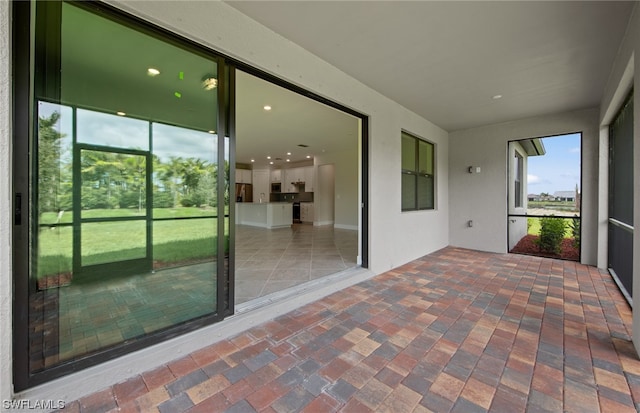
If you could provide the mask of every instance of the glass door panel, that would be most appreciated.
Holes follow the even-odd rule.
[[[609,222],[608,265],[609,269],[628,301],[632,303],[633,285],[633,234],[634,230],[633,211],[634,178],[633,173],[634,168],[633,149],[634,122],[633,111],[633,91],[628,97],[619,112],[610,126],[609,169]]]
[[[229,146],[217,138],[226,132],[217,122],[225,116],[218,104],[219,91],[228,84],[218,67],[223,60],[207,51],[165,36],[109,10],[96,11],[100,4],[87,2],[35,2],[34,85],[32,101],[37,130],[21,159],[33,154],[34,164],[20,169],[19,178],[30,182],[27,189],[32,206],[29,223],[30,239],[21,246],[26,252],[20,268],[30,271],[28,283],[17,278],[17,290],[24,291],[26,317],[15,324],[24,329],[24,345],[15,349],[27,374],[20,386],[21,390],[131,350],[141,348],[219,320],[228,312],[229,263],[218,257],[228,249],[228,223],[225,219],[228,202],[228,155],[223,152]]]

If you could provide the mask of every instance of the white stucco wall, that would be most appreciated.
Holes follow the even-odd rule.
[[[369,214],[369,268],[376,273],[380,273],[449,245],[448,212],[449,208],[448,193],[448,134],[440,128],[371,89],[308,52],[245,16],[226,4],[219,2],[158,1],[116,1],[111,4],[198,42],[370,116],[369,131],[370,207]],[[9,81],[10,2],[0,2],[0,79],[2,86],[0,93],[0,294],[2,333],[0,337],[1,360],[0,371],[2,398],[9,398],[11,391],[11,341],[11,322],[10,213],[11,209],[9,181],[11,173],[9,158],[11,143]],[[400,213],[400,193],[400,133],[403,129],[436,143],[437,183],[437,211]],[[100,388],[97,369],[91,382],[75,386],[72,378],[64,378],[65,397],[75,398]],[[104,386],[154,365],[129,362],[129,366],[121,371],[112,367],[104,378]],[[56,394],[56,382],[52,382],[39,394],[37,389],[22,395]],[[155,357],[159,364],[162,357]]]
[[[508,141],[578,132],[582,132],[582,263],[595,265],[597,258],[597,230],[599,147],[598,109],[592,109],[560,114],[526,119],[454,132],[450,133],[449,181],[450,185],[450,245],[485,251],[507,253],[507,173],[508,169],[507,160]],[[467,168],[472,165],[481,167],[482,173],[469,175]],[[474,226],[470,228],[466,225],[469,220],[474,220]]]
[[[603,142],[608,139],[607,127],[617,112],[632,86],[635,85],[634,94],[634,187],[634,227],[640,226],[640,192],[639,188],[640,172],[640,94],[638,90],[640,83],[640,7],[636,4],[623,41],[620,47],[606,88],[600,109],[600,122]],[[633,314],[633,340],[636,350],[640,354],[640,307],[638,303],[640,295],[640,230],[635,228],[633,243],[633,290],[632,294],[635,304]],[[607,214],[601,214],[601,220],[606,227]],[[601,258],[606,262],[606,255]]]
[[[11,122],[10,67],[10,44],[11,40],[9,24],[10,20],[10,2],[1,1],[0,6],[0,331],[3,331],[0,335],[0,400],[10,398],[12,387],[12,353],[11,349],[12,337],[9,333],[12,328],[12,303],[11,292],[12,288],[11,273],[11,240],[10,221],[12,207],[10,178],[11,172],[10,126]]]

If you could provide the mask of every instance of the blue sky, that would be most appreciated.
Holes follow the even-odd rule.
[[[581,135],[578,133],[575,134],[565,135],[541,139],[547,152],[544,156],[534,156],[528,158],[528,194],[539,194],[542,192],[552,194],[557,191],[574,191],[577,183],[580,188],[580,175],[581,147],[580,143]]]

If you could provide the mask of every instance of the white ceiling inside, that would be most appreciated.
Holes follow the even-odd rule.
[[[345,152],[354,153],[354,160],[357,155],[359,122],[357,118],[246,73],[238,70],[236,77],[236,162],[252,165],[253,169],[285,167],[296,162],[307,161],[307,155],[313,157],[330,152]],[[272,110],[266,111],[263,106],[270,106]],[[297,145],[307,145],[303,148]]]
[[[320,57],[369,86],[445,129],[451,131],[528,117],[598,106],[616,54],[636,2],[590,1],[516,2],[354,1],[230,1],[231,6]],[[492,99],[496,95],[502,95],[502,99]]]

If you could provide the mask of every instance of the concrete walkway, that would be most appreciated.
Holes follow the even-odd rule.
[[[69,404],[64,411],[77,412],[338,412],[565,412],[635,412],[640,405],[640,362],[630,340],[631,310],[607,273],[572,262],[525,256],[484,253],[449,247],[298,309],[290,313],[156,369]]]

